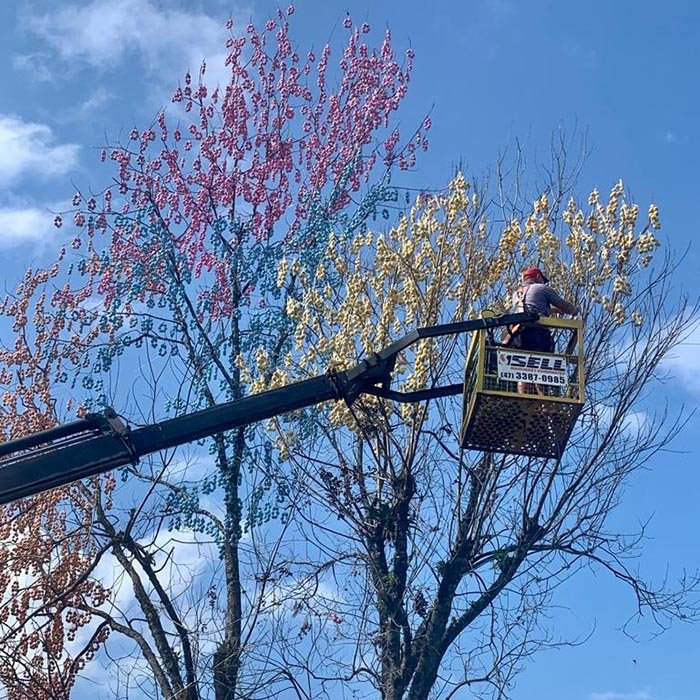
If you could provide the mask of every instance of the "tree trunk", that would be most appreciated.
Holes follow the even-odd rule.
[[[244,430],[239,430],[236,436],[233,459],[227,459],[223,437],[218,435],[216,439],[221,469],[227,474],[225,499],[226,515],[224,554],[226,595],[226,609],[224,629],[224,637],[213,656],[213,671],[215,700],[233,700],[236,696],[240,667],[242,620],[240,568],[238,544],[240,540],[240,522],[239,479],[244,443]]]

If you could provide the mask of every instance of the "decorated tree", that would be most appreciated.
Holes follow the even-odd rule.
[[[581,203],[560,171],[529,200],[522,186],[476,189],[459,174],[444,193],[423,195],[385,231],[368,229],[368,217],[396,196],[387,179],[392,168],[411,167],[429,123],[403,142],[390,120],[407,90],[411,58],[396,60],[388,35],[376,50],[363,38],[370,28],[346,22],[349,38],[336,65],[332,49],[301,55],[289,39],[288,16],[279,12],[261,32],[250,26],[229,39],[230,83],[206,87],[206,68],[179,86],[172,109],[103,154],[117,169],[116,183],[97,194],[76,193],[73,242],[49,268],[30,271],[1,308],[17,334],[0,355],[4,438],[23,435],[110,404],[132,425],[150,423],[350,364],[417,326],[462,319],[485,309],[504,311],[523,266],[544,265],[557,289],[576,302],[586,323],[587,402],[563,458],[556,460],[459,452],[457,434],[458,399],[403,406],[375,397],[293,414],[259,428],[232,431],[110,474],[7,506],[0,520],[0,679],[10,699],[68,697],[79,675],[110,661],[111,696],[181,698],[372,696],[391,698],[449,697],[466,686],[475,694],[505,696],[514,675],[533,652],[555,642],[543,616],[560,583],[585,565],[599,567],[629,585],[640,611],[650,611],[661,626],[676,617],[692,615],[685,602],[696,581],[684,580],[675,588],[654,588],[633,568],[639,541],[618,535],[609,519],[629,478],[669,440],[680,424],[661,415],[635,420],[663,359],[689,330],[695,310],[669,295],[671,259],[658,260],[659,211],[652,204],[644,221],[618,183],[604,202],[596,190]],[[407,391],[461,380],[464,355],[462,340],[423,341],[396,364],[396,381]]]
[[[265,379],[290,362],[295,324],[285,310],[315,271],[333,231],[358,232],[381,203],[395,196],[388,183],[391,170],[410,167],[426,144],[428,121],[403,141],[392,120],[408,88],[413,53],[397,59],[388,30],[377,48],[368,42],[369,26],[345,21],[346,45],[301,53],[289,34],[292,7],[269,20],[263,29],[229,26],[226,85],[207,85],[205,64],[195,76],[187,74],[173,96],[173,105],[145,129],[133,129],[127,143],[108,146],[101,157],[115,168],[115,183],[96,193],[76,192],[73,212],[56,217],[56,227],[74,228],[73,239],[49,268],[28,270],[15,293],[4,299],[1,312],[12,324],[14,337],[0,352],[0,381],[4,387],[2,431],[7,440],[113,404],[132,426],[244,396],[258,376],[245,368],[255,366]],[[288,578],[293,549],[287,539],[296,486],[280,473],[277,457],[267,437],[254,428],[214,436],[200,445],[4,507],[0,521],[0,681],[11,699],[68,697],[78,677],[98,654],[102,664],[112,658],[113,696],[132,697],[135,687],[145,696],[186,699],[265,696],[310,683],[285,665],[278,652],[277,611],[294,590],[272,585]],[[283,290],[276,283],[282,257],[296,258]]]
[[[475,189],[458,173],[444,194],[420,197],[389,231],[332,236],[314,274],[303,283],[303,297],[288,298],[288,313],[296,322],[295,369],[256,384],[258,390],[330,368],[342,369],[416,327],[456,321],[485,310],[506,311],[523,269],[533,263],[545,267],[554,287],[577,304],[585,326],[587,401],[561,460],[459,451],[460,398],[402,405],[373,396],[274,421],[271,429],[299,487],[298,538],[316,553],[291,566],[300,594],[297,617],[287,619],[285,635],[309,635],[311,653],[302,660],[296,648],[285,651],[288,665],[310,667],[325,689],[344,679],[369,697],[424,699],[430,697],[507,696],[514,677],[535,651],[567,640],[554,637],[546,615],[560,584],[587,567],[606,573],[630,589],[632,614],[647,615],[663,628],[674,618],[692,619],[697,579],[681,577],[677,585],[655,587],[636,569],[643,535],[622,535],[610,521],[626,483],[672,438],[684,419],[651,412],[645,399],[663,373],[661,362],[691,329],[696,310],[671,293],[672,260],[658,257],[659,211],[653,203],[645,216],[627,197],[620,181],[605,199],[595,189],[585,202],[569,194],[566,180],[553,168],[553,179],[527,204],[524,185],[494,178],[501,195]],[[396,365],[395,382],[406,391],[462,381],[464,340],[424,339]],[[280,267],[280,288],[294,284],[286,260]],[[317,621],[334,619],[335,630]],[[299,431],[308,422],[316,428]]]

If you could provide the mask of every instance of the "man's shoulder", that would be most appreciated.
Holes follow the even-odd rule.
[[[543,294],[547,296],[552,296],[550,295],[558,296],[554,289],[548,284],[544,283],[535,283],[531,285],[533,292]]]

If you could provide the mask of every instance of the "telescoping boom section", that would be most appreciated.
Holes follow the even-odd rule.
[[[5,503],[136,462],[144,456],[331,400],[344,400],[349,406],[363,393],[405,403],[412,403],[442,396],[459,395],[465,390],[462,383],[403,393],[390,388],[397,355],[421,339],[479,331],[493,333],[494,329],[537,321],[537,314],[517,313],[473,319],[466,321],[417,329],[349,369],[341,372],[330,372],[279,388],[145,426],[133,428],[126,426],[111,407],[98,414],[90,414],[82,419],[11,441],[0,445],[0,503]],[[499,446],[484,447],[493,451]]]

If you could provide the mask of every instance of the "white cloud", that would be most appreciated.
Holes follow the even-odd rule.
[[[53,224],[51,215],[48,211],[30,206],[12,206],[6,207],[0,206],[0,249],[11,248],[27,242],[38,243],[43,243],[56,236],[56,230]]]
[[[629,693],[619,693],[611,691],[608,691],[600,693],[591,693],[589,696],[589,700],[654,700],[653,696],[646,690]]]
[[[276,582],[269,586],[262,598],[262,609],[266,612],[277,610],[278,614],[291,616],[296,614],[297,604],[302,601],[321,609],[325,607],[332,610],[340,610],[344,602],[338,592],[336,587],[331,584],[312,575],[312,576],[296,578],[285,582]]]
[[[170,5],[162,7],[153,0],[93,0],[87,3],[61,4],[60,8],[46,14],[29,16],[27,26],[64,60],[70,62],[82,62],[101,69],[112,68],[129,57],[136,56],[149,74],[157,77],[164,72],[171,81],[170,69],[197,71],[203,58],[212,59],[223,50],[226,34],[224,23],[226,16],[213,17],[201,12],[193,12]],[[25,60],[36,71],[36,62]]]
[[[50,127],[46,125],[32,122],[26,122],[16,115],[0,114],[0,185],[6,186],[27,175],[46,177],[62,175],[73,169],[78,161],[79,146],[72,144],[55,144],[56,139]]]
[[[691,394],[700,395],[700,325],[697,325],[689,336],[673,350],[673,354],[664,361],[664,366],[678,383]]]
[[[639,435],[643,430],[649,426],[650,418],[646,412],[642,411],[630,411],[623,416],[620,425],[623,432],[632,437]],[[588,408],[593,418],[599,426],[602,431],[609,429],[615,417],[616,406],[608,405],[601,403],[590,404]]]
[[[24,71],[30,73],[34,80],[40,82],[49,82],[54,78],[49,67],[49,56],[39,53],[32,53],[30,54],[22,54],[14,56],[12,60],[13,66],[16,70]]]
[[[62,125],[90,121],[98,123],[102,122],[105,118],[103,107],[116,98],[116,94],[102,87],[99,87],[81,101],[55,112],[53,117],[57,124]],[[103,114],[98,114],[101,109]]]
[[[174,600],[179,604],[183,603],[181,596],[191,589],[197,577],[216,566],[218,551],[211,542],[200,542],[197,534],[187,530],[175,530],[171,532],[163,531],[154,539],[150,537],[140,541],[154,556],[159,579]],[[106,693],[97,697],[114,697],[113,685],[117,680],[116,675],[122,674],[123,678],[136,677],[148,671],[140,655],[134,656],[131,642],[117,633],[110,635],[106,645],[108,659],[102,653],[82,671],[76,685],[77,697],[95,697],[95,688],[102,688]],[[141,618],[142,612],[137,601],[131,579],[112,553],[108,552],[103,555],[93,574],[93,578],[100,581],[112,593],[102,609],[123,624],[127,619]],[[100,619],[96,617],[91,624],[80,628],[74,640],[66,644],[67,651],[74,654],[85,647]],[[185,624],[197,625],[197,611],[195,605],[188,611],[186,602],[180,610]],[[139,630],[148,637],[147,629],[144,624]],[[134,698],[146,698],[146,695],[133,694]],[[111,662],[118,658],[117,669]]]
[[[211,456],[207,453],[195,450],[191,447],[186,451],[179,451],[168,463],[162,476],[162,480],[167,482],[176,483],[181,481],[192,482],[200,482],[207,476],[211,476],[215,471],[215,463]],[[138,305],[131,305],[136,310],[140,309]],[[143,304],[144,309],[148,308]]]
[[[102,87],[100,87],[87,99],[80,105],[79,112],[82,117],[89,117],[93,112],[101,107],[113,98],[113,95]]]
[[[146,537],[138,541],[153,555],[159,580],[170,593],[171,597],[176,598],[192,588],[197,578],[204,575],[210,576],[218,561],[218,550],[216,545],[204,536],[189,530],[162,530],[156,538]],[[103,608],[115,616],[130,615],[138,607],[131,579],[111,552],[103,555],[93,574],[93,578],[100,581],[103,586],[111,591],[110,598]],[[86,640],[90,633],[84,630],[83,634]]]

